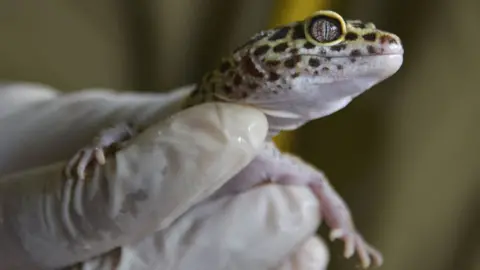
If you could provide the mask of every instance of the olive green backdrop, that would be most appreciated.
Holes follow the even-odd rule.
[[[379,27],[395,32],[402,38],[406,50],[404,65],[398,74],[360,97],[347,108],[327,118],[309,124],[295,132],[294,151],[324,170],[351,206],[357,225],[367,238],[384,252],[386,261],[383,270],[476,270],[480,269],[480,60],[480,3],[476,0],[440,0],[436,1],[408,0],[351,0],[347,1],[331,1],[334,9],[347,17],[373,21]],[[216,64],[218,57],[228,52],[256,31],[269,25],[275,0],[228,0],[135,0],[75,0],[68,1],[52,0],[0,0],[0,79],[42,82],[67,91],[90,87],[163,91],[196,81],[204,71]],[[330,269],[358,269],[354,262],[341,259],[341,244],[335,243]]]

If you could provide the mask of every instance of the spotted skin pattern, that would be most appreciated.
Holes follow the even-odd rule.
[[[330,184],[324,173],[295,156],[279,151],[271,140],[272,136],[283,130],[293,130],[310,121],[326,116],[343,108],[356,97],[368,89],[396,73],[403,61],[403,48],[399,39],[396,35],[377,29],[374,24],[355,20],[345,20],[337,13],[330,11],[319,11],[304,20],[257,33],[228,57],[221,60],[218,67],[205,75],[195,89],[185,101],[183,109],[206,102],[228,102],[252,106],[264,112],[269,123],[269,136],[263,148],[251,163],[213,194],[210,199],[246,191],[260,184],[267,182],[289,185],[301,185],[309,187],[318,199],[322,218],[330,229],[330,240],[341,239],[345,244],[344,255],[347,259],[357,253],[363,268],[382,264],[383,260],[381,253],[365,241],[355,227],[352,216],[347,205]],[[140,131],[123,124],[118,127],[102,133],[95,143],[81,150],[67,165],[65,175],[72,177],[83,178],[86,165],[93,161],[101,164],[105,162],[103,151],[134,136]]]

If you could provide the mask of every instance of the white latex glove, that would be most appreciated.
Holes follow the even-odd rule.
[[[41,85],[16,84],[3,86],[0,90],[0,269],[53,269],[61,267],[91,269],[197,269],[324,269],[329,257],[323,242],[313,236],[320,221],[317,201],[307,188],[266,185],[242,194],[207,202],[201,202],[250,161],[265,138],[267,126],[264,116],[256,110],[236,105],[206,104],[169,116],[178,109],[179,103],[192,88],[188,87],[167,95],[123,94],[102,90],[63,95]],[[96,173],[83,182],[69,182],[62,178],[62,170],[65,163],[78,149],[87,145],[98,132],[112,124],[130,120],[154,123],[149,129],[134,139],[131,145],[108,158],[105,166],[97,167]],[[65,267],[78,262],[75,266]]]

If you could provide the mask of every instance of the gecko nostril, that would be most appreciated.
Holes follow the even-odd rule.
[[[380,45],[381,53],[384,54],[392,54],[403,53],[403,47],[402,47],[400,39],[393,35],[383,35],[380,39]]]
[[[398,44],[398,41],[395,39],[391,37],[391,39],[390,37],[388,41],[389,43],[390,44]]]
[[[383,44],[387,43],[390,44],[399,44],[399,40],[396,38],[390,35],[382,35],[380,38],[380,43]]]

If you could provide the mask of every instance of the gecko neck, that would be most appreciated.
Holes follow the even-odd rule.
[[[268,138],[272,138],[282,131],[289,131],[294,130],[304,125],[309,122],[329,115],[342,109],[350,103],[354,97],[364,91],[359,91],[355,94],[351,93],[343,94],[343,96],[338,95],[333,99],[322,99],[300,94],[292,99],[288,98],[281,100],[279,99],[274,102],[262,102],[262,100],[249,99],[245,100],[226,100],[209,92],[202,94],[197,93],[204,92],[201,87],[197,85],[196,89],[194,89],[184,104],[183,109],[196,105],[208,102],[221,102],[238,104],[250,106],[263,112],[267,119],[269,127],[268,134]],[[295,93],[302,93],[299,91],[292,91]]]
[[[259,108],[266,116],[269,125],[268,136],[270,138],[276,136],[282,131],[288,131],[295,130],[311,121],[328,116],[344,108],[352,101],[353,97],[348,96],[348,97],[322,104],[322,106],[310,107],[306,106],[302,109],[298,110],[294,113],[280,110]]]

